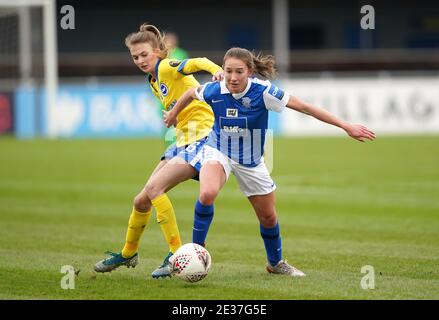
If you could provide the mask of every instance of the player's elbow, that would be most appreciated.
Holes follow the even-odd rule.
[[[192,88],[186,91],[186,96],[189,98],[187,99],[191,99],[191,100],[196,98],[196,88]]]

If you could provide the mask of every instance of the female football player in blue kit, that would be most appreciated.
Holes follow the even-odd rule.
[[[200,173],[200,194],[195,206],[193,234],[193,242],[204,245],[208,230],[213,217],[213,203],[219,192],[227,180],[231,171],[236,176],[240,189],[249,200],[255,211],[260,223],[260,233],[264,242],[268,263],[266,269],[270,273],[294,276],[305,276],[303,272],[283,260],[280,231],[276,212],[274,191],[276,187],[264,163],[263,151],[268,121],[268,110],[280,112],[286,107],[312,116],[319,120],[341,128],[351,137],[362,142],[375,139],[375,134],[367,128],[358,124],[351,124],[341,120],[325,110],[304,102],[274,86],[268,80],[264,81],[253,76],[257,74],[265,78],[273,78],[276,74],[273,56],[256,56],[247,50],[240,48],[232,48],[225,54],[223,62],[224,80],[220,82],[211,82],[197,88],[191,88],[182,96],[172,110],[164,114],[164,120],[167,127],[177,124],[177,115],[194,99],[207,103],[211,106],[215,116],[215,123],[207,142],[198,154],[202,165]]]
[[[169,258],[182,245],[173,206],[166,192],[181,182],[197,177],[199,168],[197,162],[192,161],[197,151],[204,143],[215,120],[211,109],[205,102],[195,101],[178,116],[179,124],[176,129],[177,141],[168,148],[145,185],[136,197],[128,223],[125,245],[120,253],[108,252],[111,257],[99,261],[93,269],[97,272],[109,272],[123,265],[134,268],[138,262],[138,250],[142,234],[147,225],[152,214],[152,207],[156,212],[156,217],[169,247],[169,252],[162,265],[152,273],[152,277],[157,278],[171,276],[167,267]],[[206,58],[194,58],[181,61],[168,59],[168,50],[162,33],[153,25],[143,24],[138,32],[134,32],[126,37],[125,43],[130,52],[133,61],[147,76],[147,82],[153,93],[162,103],[165,110],[171,109],[182,94],[189,88],[199,87],[199,83],[191,74],[200,71],[206,71],[212,74],[215,81],[223,78],[223,69]],[[132,156],[136,157],[135,151]]]

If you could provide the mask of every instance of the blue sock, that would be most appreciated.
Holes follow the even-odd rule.
[[[279,226],[278,222],[274,227],[270,228],[266,228],[260,224],[260,232],[263,239],[266,251],[268,262],[274,267],[282,258],[282,247]]]
[[[209,205],[205,206],[201,204],[198,198],[195,205],[194,216],[193,237],[192,235],[193,242],[204,246],[208,231],[213,218],[214,212],[214,205]]]

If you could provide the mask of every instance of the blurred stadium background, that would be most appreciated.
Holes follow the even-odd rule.
[[[132,298],[131,291],[140,298],[250,299],[333,298],[438,298],[439,170],[439,1],[273,0],[209,1],[134,1],[0,0],[0,137],[0,207],[2,256],[12,257],[1,263],[0,298]],[[219,202],[225,216],[216,218],[210,238],[215,265],[226,274],[224,279],[208,277],[197,292],[179,283],[172,292],[156,282],[148,282],[156,291],[144,292],[137,282],[145,280],[145,272],[159,264],[166,249],[158,228],[152,225],[151,238],[144,242],[163,243],[159,250],[147,245],[142,248],[146,263],[142,273],[122,271],[120,285],[126,293],[109,293],[112,283],[106,278],[100,283],[82,282],[88,291],[70,295],[59,289],[59,266],[71,263],[86,268],[102,257],[101,251],[121,246],[132,199],[145,180],[164,148],[160,106],[150,92],[143,74],[133,65],[123,39],[143,22],[150,22],[165,31],[178,33],[180,46],[192,57],[206,56],[220,65],[226,49],[236,45],[276,56],[280,73],[276,83],[288,92],[327,109],[348,121],[362,123],[377,132],[379,139],[372,143],[358,146],[333,136],[343,135],[339,130],[292,112],[270,115],[270,124],[275,133],[274,166],[273,176],[279,187],[279,209],[285,218],[286,252],[317,280],[295,282],[300,291],[292,293],[280,279],[269,285],[261,267],[254,279],[242,271],[252,272],[264,263],[262,242],[257,244],[257,226],[250,216],[232,214],[237,210],[252,212],[244,198],[234,198],[236,183],[231,180]],[[190,240],[193,201],[197,193],[197,185],[189,181],[174,194],[184,240]],[[373,263],[384,272],[379,289],[370,295],[359,287],[361,265]],[[363,30],[360,25],[363,5],[373,5],[375,12],[375,30]],[[74,29],[63,29],[60,24],[65,4],[74,7]],[[232,257],[225,252],[232,243],[241,243]],[[205,73],[197,76],[201,83],[210,79]],[[33,269],[26,264],[30,259],[36,263]],[[17,242],[22,250],[17,256],[15,249]],[[239,257],[249,255],[245,264]],[[129,156],[138,153],[139,160]],[[223,288],[221,295],[214,288]],[[341,284],[349,282],[348,290]]]
[[[287,1],[194,1],[191,6],[175,1],[165,6],[159,1],[70,1],[58,0],[49,11],[58,17],[50,26],[45,25],[42,6],[18,7],[19,1],[13,1],[14,7],[1,7],[0,16],[0,68],[1,134],[12,134],[20,138],[44,137],[155,136],[162,134],[158,114],[151,111],[156,103],[144,85],[144,78],[133,64],[124,44],[124,37],[146,20],[169,32],[177,32],[181,45],[192,57],[205,56],[220,64],[224,52],[233,45],[276,55],[281,76],[277,82],[286,90],[327,108],[348,120],[360,121],[373,128],[379,133],[430,133],[439,131],[439,117],[437,92],[439,72],[439,22],[437,1],[364,1]],[[273,127],[280,134],[320,134],[332,129],[289,113],[282,121],[272,116]],[[55,108],[45,105],[45,81],[54,75],[59,81],[59,95]],[[367,3],[375,8],[375,30],[362,30],[360,8]],[[61,29],[60,22],[63,16],[60,9],[69,4],[75,9],[75,29]],[[51,27],[57,28],[55,42],[50,37],[55,34]]]

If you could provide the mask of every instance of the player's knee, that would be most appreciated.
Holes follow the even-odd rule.
[[[141,193],[134,198],[134,206],[137,211],[141,212],[145,212],[149,210],[151,205],[150,206],[150,201],[148,197],[146,195]]]
[[[273,228],[277,223],[277,219],[276,215],[272,214],[271,215],[261,216],[259,218],[261,225],[265,227],[266,228]]]
[[[200,192],[199,201],[200,201],[202,205],[211,205],[213,204],[218,193],[216,190],[212,189],[205,189],[207,190],[203,190]]]
[[[154,199],[161,195],[163,192],[164,191],[160,188],[154,183],[148,183],[145,187],[145,191],[149,199]]]

